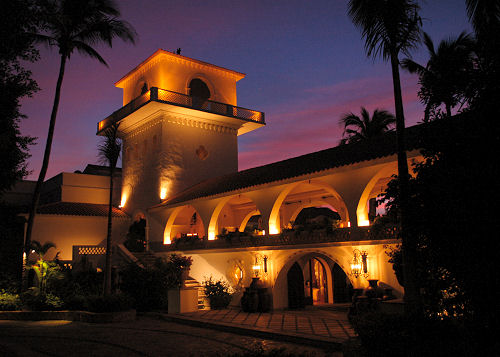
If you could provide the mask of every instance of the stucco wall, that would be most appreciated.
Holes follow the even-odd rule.
[[[386,284],[394,289],[394,294],[401,297],[403,289],[398,283],[386,252],[388,248],[396,245],[393,243],[383,242],[387,244],[372,242],[361,245],[335,245],[320,247],[295,248],[291,247],[279,249],[267,250],[210,251],[193,254],[188,251],[181,253],[193,257],[193,264],[189,275],[200,282],[211,276],[216,279],[223,279],[229,282],[237,292],[231,305],[238,305],[243,290],[250,285],[253,274],[252,268],[257,255],[261,268],[260,277],[271,290],[273,297],[273,309],[279,309],[288,308],[287,272],[294,263],[310,257],[318,257],[328,264],[327,277],[329,274],[330,294],[333,287],[331,272],[333,266],[336,262],[348,276],[354,288],[365,288],[369,285],[367,279],[378,279],[380,283]],[[350,275],[350,264],[353,258],[353,249],[368,252],[367,260],[369,276],[355,278]],[[237,265],[243,268],[243,279],[241,285],[237,285],[233,275],[234,270]],[[264,255],[268,257],[267,265],[268,269],[267,274],[263,272],[263,263],[262,259]]]
[[[188,94],[190,81],[195,78],[203,80],[207,85],[211,93],[210,100],[221,102],[233,105],[237,105],[236,91],[236,77],[222,70],[217,69],[215,66],[205,65],[187,58],[184,58],[169,54],[159,53],[141,66],[125,80],[119,83],[119,87],[123,88],[123,105],[125,105],[135,98],[139,96],[144,83],[146,83],[148,88],[155,87],[184,94]]]
[[[237,171],[237,137],[235,131],[228,131],[222,132],[210,127],[195,127],[174,121],[170,113],[162,113],[147,124],[135,130],[124,139],[122,191],[122,197],[126,195],[126,203],[124,208],[129,214],[138,209],[144,210],[159,203],[161,199],[171,197],[177,193],[203,180]],[[201,158],[196,152],[205,151],[207,156]]]
[[[107,217],[85,216],[42,215],[36,215],[33,229],[32,240],[36,240],[42,243],[49,242],[56,244],[56,249],[52,249],[46,257],[48,259],[52,259],[58,251],[60,253],[59,259],[63,260],[72,260],[72,249],[73,245],[99,245],[105,243],[107,232]],[[113,239],[114,243],[122,243],[130,224],[129,219],[119,218],[113,219]]]

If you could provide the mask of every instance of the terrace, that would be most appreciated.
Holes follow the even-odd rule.
[[[205,238],[200,238],[196,235],[184,235],[180,238],[174,239],[171,244],[165,245],[161,242],[150,242],[150,247],[154,252],[169,251],[181,251],[240,248],[261,247],[283,247],[324,244],[347,243],[377,240],[394,240],[398,239],[398,230],[394,227],[386,227],[379,229],[374,229],[371,227],[359,227],[355,228],[338,228],[328,232],[327,230],[304,231],[290,230],[274,235],[260,235],[250,234],[246,232],[233,232],[220,235],[214,240],[209,240]]]

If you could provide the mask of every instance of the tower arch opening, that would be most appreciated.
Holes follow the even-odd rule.
[[[190,81],[188,88],[189,88],[189,94],[192,98],[193,107],[197,108],[201,108],[206,101],[210,98],[211,94],[209,89],[206,83],[202,80],[198,78],[195,78]]]

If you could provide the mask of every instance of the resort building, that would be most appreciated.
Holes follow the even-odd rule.
[[[190,277],[200,282],[209,277],[226,279],[236,291],[232,304],[237,305],[244,289],[250,285],[253,277],[258,277],[271,292],[273,309],[296,307],[304,303],[321,304],[349,301],[352,288],[365,288],[369,279],[377,279],[383,287],[391,288],[397,297],[403,293],[385,251],[399,243],[394,229],[373,230],[371,226],[376,214],[374,201],[397,171],[395,133],[389,133],[380,139],[337,147],[238,172],[238,136],[266,126],[264,113],[237,106],[237,82],[246,76],[241,73],[159,49],[117,82],[116,86],[123,89],[123,106],[98,123],[97,134],[102,135],[114,123],[119,123],[118,130],[123,143],[121,185],[117,184],[117,206],[114,211],[113,235],[115,242],[122,243],[128,228],[134,221],[145,220],[146,247],[149,255],[165,256],[174,252],[193,257]],[[60,230],[62,236],[55,241],[64,259],[75,262],[83,256],[101,256],[105,249],[105,217],[97,213],[107,204],[109,185],[105,176],[83,173],[63,173],[50,180],[57,198],[43,206],[35,222],[33,239],[43,241],[54,240],[54,232]],[[407,130],[408,159],[410,163],[421,159],[417,140],[423,127],[416,126]],[[116,248],[119,256],[135,260],[134,255],[121,244]],[[82,221],[68,230],[61,214],[73,212],[68,221]]]

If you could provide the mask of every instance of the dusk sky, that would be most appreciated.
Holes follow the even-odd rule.
[[[338,123],[342,114],[352,111],[358,115],[362,105],[370,109],[380,108],[394,112],[392,81],[389,63],[366,57],[360,33],[347,16],[347,0],[201,1],[118,1],[124,19],[131,23],[139,34],[136,46],[116,41],[113,48],[96,47],[109,64],[109,68],[75,52],[67,64],[47,179],[63,171],[83,170],[87,163],[98,163],[97,148],[100,138],[95,135],[97,123],[122,106],[122,90],[113,86],[115,82],[158,49],[173,50],[182,47],[182,55],[245,73],[246,77],[237,83],[238,106],[265,112],[267,126],[239,137],[239,166],[240,170],[335,146],[341,138],[343,129]],[[37,179],[41,164],[59,64],[58,51],[41,48],[41,60],[29,66],[41,89],[34,97],[23,101],[22,112],[28,116],[21,124],[22,134],[38,137],[37,144],[31,148],[32,156],[29,161],[30,179]],[[463,30],[471,31],[465,13],[465,0],[439,0],[422,3],[423,28],[436,43],[445,38],[458,35]],[[402,72],[403,96],[407,126],[417,123],[423,116],[417,93],[417,77]],[[427,56],[423,46],[413,53],[413,60],[425,64]]]

